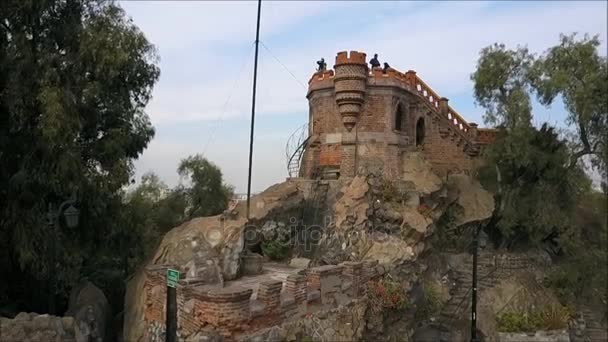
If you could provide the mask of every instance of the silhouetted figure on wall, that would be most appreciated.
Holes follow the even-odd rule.
[[[383,73],[386,73],[389,68],[390,68],[389,64],[385,62],[384,64]]]
[[[317,65],[318,65],[317,71],[325,71],[326,69],[326,61],[325,63],[324,58],[321,58],[321,60],[317,61]]]
[[[380,67],[380,62],[378,60],[378,54],[374,54],[374,56],[369,62],[373,71],[373,68]]]

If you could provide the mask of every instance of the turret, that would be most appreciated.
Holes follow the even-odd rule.
[[[342,123],[349,132],[356,124],[363,104],[365,100],[365,95],[368,71],[366,59],[366,54],[355,51],[351,51],[349,56],[346,51],[337,53],[334,69],[335,71],[334,83],[335,87],[335,100],[337,104],[342,118]]]

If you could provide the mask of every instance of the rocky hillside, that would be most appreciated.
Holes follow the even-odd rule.
[[[277,242],[288,247],[287,256],[309,256],[315,264],[336,264],[342,261],[376,260],[389,269],[414,260],[428,248],[428,239],[433,233],[438,221],[448,210],[454,215],[453,220],[459,227],[489,219],[493,209],[493,196],[466,175],[451,175],[447,181],[436,176],[422,158],[414,154],[405,162],[403,178],[398,180],[384,179],[380,173],[363,173],[351,179],[326,181],[294,179],[272,186],[262,193],[252,198],[250,221],[245,218],[245,203],[241,203],[233,210],[217,216],[193,219],[173,229],[165,236],[154,254],[145,265],[170,265],[179,269],[189,278],[203,279],[210,286],[222,286],[224,281],[238,278],[240,255],[247,249],[264,254],[265,247]],[[140,341],[143,335],[143,309],[146,302],[143,286],[145,280],[142,272],[138,272],[129,280],[126,296],[124,321],[125,341]]]

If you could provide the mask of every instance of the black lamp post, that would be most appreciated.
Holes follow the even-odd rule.
[[[69,228],[74,228],[78,226],[79,220],[79,210],[74,205],[76,201],[73,196],[72,198],[61,203],[58,210],[54,212],[52,204],[49,203],[47,215],[47,223],[50,233],[56,235],[58,226],[60,227],[62,213],[66,226]],[[55,242],[57,238],[56,236],[51,236],[50,240],[51,244],[50,253],[50,260],[51,270],[49,273],[48,281],[49,293],[49,314],[55,314],[55,302],[54,275],[56,272],[56,249]]]

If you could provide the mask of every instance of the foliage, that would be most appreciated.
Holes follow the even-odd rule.
[[[286,259],[289,255],[290,250],[289,246],[285,243],[275,240],[270,241],[262,242],[261,247],[263,254],[267,256],[271,259],[277,261],[281,261]]]
[[[585,196],[581,201],[574,216],[576,225],[582,228],[580,239],[575,240],[571,251],[558,260],[556,267],[549,272],[545,285],[549,287],[555,292],[562,303],[567,304],[586,302],[591,304],[600,303],[608,303],[606,291],[608,278],[607,268],[597,266],[608,264],[607,242],[608,237],[607,204],[606,196],[598,191]]]
[[[563,100],[565,107],[568,112],[567,123],[574,125],[578,139],[573,142],[573,152],[571,164],[575,163],[583,156],[588,155],[592,163],[602,172],[605,180],[608,155],[608,138],[606,131],[608,124],[608,63],[607,57],[597,54],[600,43],[598,36],[590,37],[586,34],[582,39],[577,40],[576,34],[560,36],[560,44],[551,48],[535,62],[530,74],[534,88],[541,103],[549,105],[558,97]]]
[[[503,245],[512,246],[517,243],[528,243],[537,244],[554,237],[560,240],[561,246],[565,246],[575,232],[572,219],[578,199],[590,189],[590,183],[581,169],[568,167],[569,150],[565,141],[559,139],[553,128],[544,124],[540,129],[530,128],[517,137],[509,134],[500,135],[496,142],[485,151],[486,165],[479,170],[480,180],[485,187],[498,192],[498,188],[502,187],[498,203],[500,215],[494,231],[489,232],[495,241],[500,241]],[[500,185],[496,182],[500,171]]]
[[[495,44],[481,50],[477,68],[470,78],[474,81],[474,94],[478,103],[486,109],[484,120],[488,124],[507,127],[511,131],[522,125],[527,126],[531,119],[531,106],[528,93],[530,88],[529,83],[528,70],[533,62],[533,58],[526,48],[519,47],[515,50],[507,50],[504,44]]]
[[[396,186],[392,180],[384,177],[380,177],[379,185],[380,189],[380,193],[381,199],[385,202],[392,202],[402,200],[402,196],[399,192]]]
[[[404,285],[392,279],[389,274],[378,280],[372,280],[367,283],[367,297],[369,301],[369,307],[375,315],[381,313],[386,315],[394,311],[401,311],[405,309],[407,304],[407,293]]]
[[[88,270],[95,269],[98,253],[107,255],[115,261],[123,260],[121,253],[129,248],[120,249],[117,237],[134,235],[123,222],[122,187],[127,184],[132,173],[133,160],[142,152],[154,135],[154,131],[144,110],[159,74],[155,49],[121,9],[113,2],[97,0],[63,1],[59,0],[39,1],[7,0],[0,4],[0,251],[1,278],[13,280],[3,283],[1,299],[21,298],[25,310],[43,312],[48,310],[45,297],[58,297],[62,306],[70,286]],[[51,203],[55,208],[75,192],[81,217],[79,227],[71,230],[61,223],[52,228],[46,224],[46,212]],[[57,280],[49,293],[45,284],[49,278]],[[51,264],[52,255],[60,262]]]
[[[457,204],[450,204],[436,222],[436,229],[431,238],[431,245],[439,251],[462,252],[466,251],[471,242],[472,236],[469,225],[456,226],[457,217],[462,214],[463,208]]]
[[[597,36],[591,38],[586,35],[581,39],[577,39],[576,34],[560,36],[560,43],[537,57],[531,55],[525,47],[518,47],[514,50],[506,49],[505,45],[497,44],[485,48],[481,51],[476,70],[471,77],[475,84],[474,91],[477,103],[486,109],[484,119],[486,123],[502,127],[515,136],[525,135],[525,131],[531,124],[532,113],[530,96],[535,93],[542,105],[550,106],[556,98],[561,98],[568,112],[567,123],[575,128],[574,138],[569,141],[572,150],[568,166],[573,167],[585,156],[606,176],[608,153],[608,139],[605,133],[608,128],[608,105],[606,99],[608,95],[608,62],[605,56],[599,56],[598,49],[600,43]]]
[[[504,332],[532,332],[540,330],[555,330],[567,328],[570,316],[570,312],[566,307],[560,306],[548,306],[541,309],[532,310],[524,312],[514,311],[505,312],[497,317],[498,329]]]
[[[480,170],[480,179],[484,185],[495,191],[497,208],[493,217],[490,234],[495,240],[508,245],[524,242],[538,243],[542,241],[555,240],[562,247],[568,244],[578,233],[571,220],[579,198],[590,190],[590,183],[582,169],[582,157],[588,158],[605,176],[605,134],[598,133],[607,131],[608,113],[605,99],[608,87],[606,69],[606,58],[599,56],[597,38],[577,40],[575,35],[561,37],[560,44],[550,49],[541,56],[534,56],[523,46],[510,51],[503,44],[495,44],[481,51],[476,71],[472,75],[477,103],[485,108],[485,123],[496,125],[500,132],[497,141],[483,151],[487,166]],[[558,96],[562,99],[569,114],[567,123],[576,130],[576,134],[565,134],[559,138],[554,128],[544,124],[539,128],[533,127],[531,98],[535,93],[541,103],[548,106]]]
[[[427,282],[423,282],[422,286],[424,298],[422,304],[418,308],[416,312],[416,321],[423,321],[429,319],[429,318],[438,316],[443,306],[440,296],[436,287],[431,283]]]
[[[233,188],[223,183],[221,170],[217,166],[198,154],[182,160],[178,168],[179,175],[183,178],[189,178],[190,187],[186,187],[182,189],[188,199],[188,206],[186,216],[189,218],[200,216],[207,216],[221,213],[226,207],[233,193]]]
[[[57,0],[35,1],[8,0],[0,4],[0,278],[11,282],[0,282],[0,307],[10,304],[10,313],[17,311],[63,313],[69,291],[79,279],[88,278],[105,292],[116,313],[122,309],[126,279],[156,245],[163,233],[190,217],[221,213],[231,195],[231,188],[223,184],[220,169],[200,156],[188,157],[180,166],[180,174],[189,178],[188,184],[169,189],[155,174],[145,174],[140,185],[131,191],[125,190],[133,173],[133,163],[154,136],[154,130],[144,109],[151,96],[152,88],[159,76],[156,50],[116,3],[110,0]],[[74,193],[80,213],[78,228],[68,228],[60,217],[56,225],[47,225],[47,210],[51,204],[54,210]],[[47,298],[56,299],[58,307],[53,311]]]

